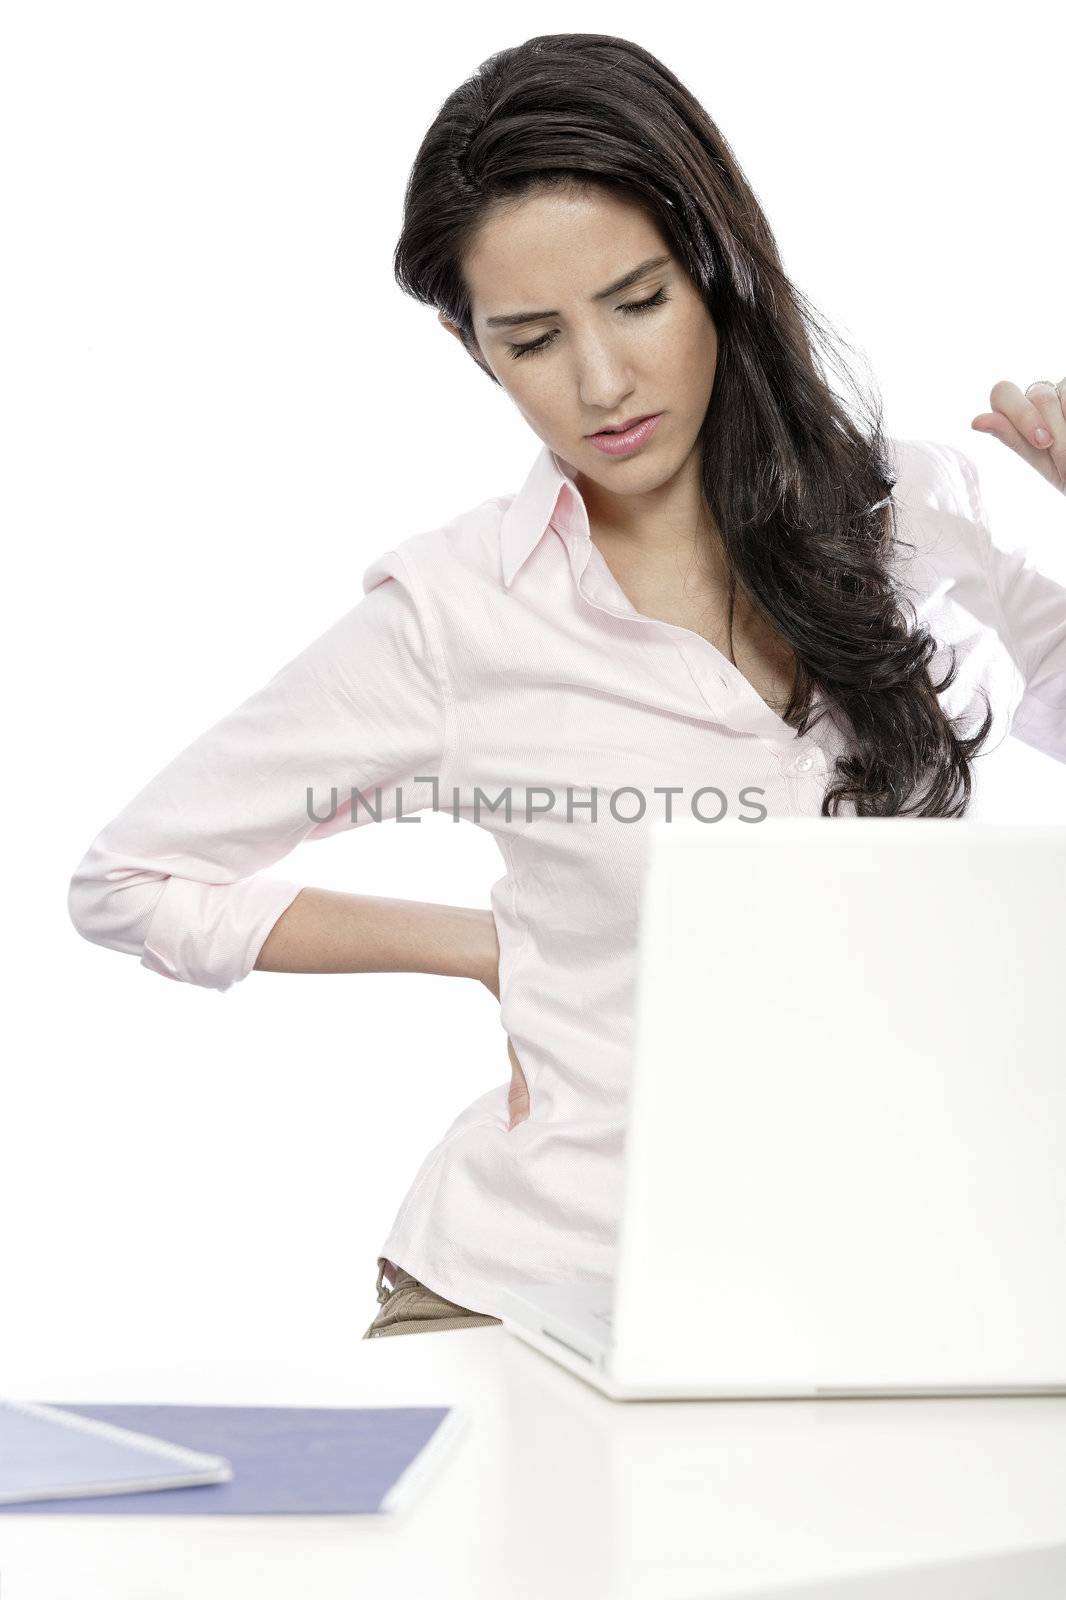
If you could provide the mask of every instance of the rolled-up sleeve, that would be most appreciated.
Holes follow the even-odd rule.
[[[366,569],[363,598],[257,691],[178,754],[95,838],[70,880],[67,909],[77,931],[89,941],[135,956],[153,972],[180,981],[224,991],[248,975],[270,931],[304,885],[263,872],[305,840],[432,805],[446,739],[447,693],[437,642],[428,633],[404,556],[391,550]]]
[[[993,541],[983,501],[977,467],[961,450],[957,454],[966,485],[972,515],[980,534],[989,582],[1003,620],[1003,639],[1014,660],[1024,687],[1010,727],[1011,735],[1059,761],[1066,762],[1066,588],[1039,568],[1023,546],[1008,552]],[[1063,532],[1066,539],[1066,505],[1064,501]]]

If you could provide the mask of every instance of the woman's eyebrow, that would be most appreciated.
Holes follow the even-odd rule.
[[[668,263],[672,259],[668,253],[647,260],[625,274],[606,288],[592,295],[591,300],[596,301],[605,299],[628,288],[651,272]],[[513,327],[528,323],[561,316],[559,310],[542,310],[492,316],[486,319],[486,327]]]

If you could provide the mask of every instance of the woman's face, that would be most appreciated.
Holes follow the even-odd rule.
[[[578,471],[578,487],[607,521],[623,525],[641,511],[691,512],[697,502],[698,470],[695,444],[711,398],[717,361],[717,334],[702,297],[652,219],[639,208],[603,190],[539,192],[493,214],[463,262],[475,332],[482,357],[537,436]],[[663,416],[645,444],[629,457],[604,455],[588,438],[599,429],[655,412]],[[624,289],[602,293],[647,261],[657,261]],[[440,321],[455,334],[459,331],[440,313]]]

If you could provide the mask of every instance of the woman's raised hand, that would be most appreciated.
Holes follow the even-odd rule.
[[[1055,384],[1043,379],[1030,384],[1024,392],[1015,384],[1006,380],[996,383],[990,392],[991,411],[976,416],[971,423],[973,430],[993,435],[1066,495],[1066,377]]]

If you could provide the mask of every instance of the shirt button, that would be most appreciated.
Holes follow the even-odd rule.
[[[814,764],[814,757],[809,752],[797,758],[794,764],[796,770],[805,772],[811,769]]]

